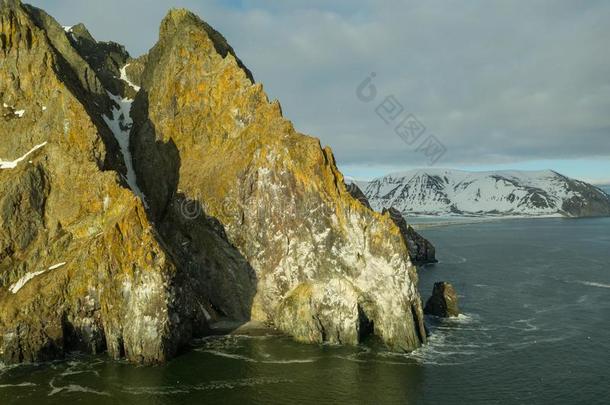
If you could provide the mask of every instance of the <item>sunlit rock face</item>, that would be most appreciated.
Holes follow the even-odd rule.
[[[382,214],[388,213],[393,221],[399,228],[408,249],[411,260],[414,264],[419,265],[433,263],[437,262],[435,255],[435,248],[432,243],[418,233],[412,226],[408,224],[405,218],[401,212],[392,207],[388,209],[382,209]],[[362,204],[371,210],[372,208],[366,196],[354,181],[347,181],[346,186],[349,193]]]
[[[251,318],[269,322],[300,340],[357,343],[363,317],[374,323],[374,333],[394,348],[413,349],[421,343],[421,303],[416,287],[417,277],[398,229],[388,216],[382,216],[366,208],[348,194],[330,149],[321,147],[317,139],[296,132],[291,123],[283,117],[279,104],[268,100],[261,85],[256,83],[221,35],[191,13],[175,9],[162,21],[159,42],[140,62],[144,66],[137,82],[143,87],[134,103],[136,127],[132,144],[138,175],[156,218],[174,218],[176,195],[200,201],[206,213],[218,219],[224,227],[229,238],[256,271],[257,292],[252,304]]]
[[[82,25],[63,27],[42,11],[14,0],[0,0],[0,349],[5,363],[54,359],[73,349],[94,353],[106,350],[114,357],[147,364],[167,360],[194,337],[207,333],[209,325],[217,320],[262,321],[306,342],[357,343],[373,333],[394,350],[413,350],[425,340],[421,301],[417,288],[417,274],[398,229],[389,216],[371,212],[348,194],[329,148],[321,148],[318,140],[298,133],[282,115],[279,103],[270,101],[221,35],[188,11],[172,10],[161,24],[159,41],[146,56],[132,60],[120,45],[96,42]]]

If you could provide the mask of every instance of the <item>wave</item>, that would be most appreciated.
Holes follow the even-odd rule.
[[[122,391],[128,394],[137,395],[166,395],[181,394],[196,391],[202,391],[224,389],[230,389],[255,386],[260,385],[284,383],[291,383],[295,381],[283,378],[263,377],[258,378],[247,378],[231,380],[224,380],[212,381],[205,383],[193,385],[167,386],[128,386],[122,387]]]
[[[89,373],[96,375],[98,378],[99,376],[99,372],[95,370],[69,370],[69,369],[65,371],[59,374],[59,375],[63,377],[68,376],[76,375],[80,374]]]
[[[0,384],[0,388],[23,387],[27,387],[36,386],[37,384],[30,382],[21,382],[23,383],[15,384]]]
[[[443,326],[456,326],[469,325],[474,324],[479,322],[480,318],[476,315],[472,314],[461,313],[457,316],[451,317],[439,317],[432,315],[427,315],[425,316],[434,319],[442,325],[437,328],[443,328]]]
[[[468,260],[466,257],[452,253],[446,252],[438,258],[438,262],[435,264],[463,264],[467,262]],[[445,260],[445,256],[446,258],[448,260]]]
[[[567,334],[565,335],[556,337],[544,338],[538,338],[525,340],[521,342],[509,343],[508,347],[515,349],[521,349],[529,347],[535,345],[561,342],[574,336],[571,334]]]
[[[237,340],[245,339],[260,340],[265,340],[280,337],[283,335],[273,334],[265,334],[255,335],[235,333],[232,333],[227,335],[214,335],[204,336],[199,338],[193,339],[192,343],[195,345],[197,344],[210,342],[211,341],[216,341]]]
[[[602,283],[588,281],[576,280],[574,282],[579,284],[589,286],[601,288],[610,288],[610,284],[606,284]]]
[[[508,328],[513,329],[519,330],[525,332],[532,332],[540,329],[535,325],[531,323],[536,319],[534,318],[530,318],[528,319],[522,319],[513,321],[512,324],[517,324],[525,326],[523,327],[511,326],[507,326]]]
[[[233,353],[229,353],[216,350],[206,349],[201,349],[197,351],[209,353],[217,356],[250,362],[256,363],[275,364],[280,364],[303,363],[311,363],[317,361],[317,358],[295,359],[268,360],[260,360],[256,359],[246,356]]]
[[[70,384],[66,386],[57,387],[53,385],[53,378],[49,384],[52,389],[48,396],[52,396],[64,392],[69,392],[88,393],[103,396],[111,396],[111,394],[107,392],[94,390],[94,389],[75,384]]]

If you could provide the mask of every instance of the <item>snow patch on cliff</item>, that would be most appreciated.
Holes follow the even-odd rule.
[[[126,168],[126,181],[135,195],[139,197],[145,206],[148,207],[145,196],[137,184],[137,180],[133,164],[133,161],[129,146],[130,133],[133,123],[130,113],[133,100],[126,98],[122,98],[107,91],[108,95],[111,99],[118,107],[113,107],[112,112],[112,117],[110,118],[105,115],[102,116],[104,120],[112,132],[120,147],[121,152],[123,156]]]
[[[120,79],[122,80],[135,90],[136,92],[140,90],[140,87],[131,82],[128,77],[126,70],[127,68],[130,64],[127,64],[121,68],[120,71]]]
[[[22,156],[12,161],[5,161],[0,158],[0,169],[12,169],[16,167],[20,162],[24,160],[31,154],[38,149],[46,145],[47,143],[48,142],[43,142],[43,143],[36,145],[25,154]]]
[[[67,263],[65,262],[60,262],[62,263],[58,263],[49,267],[48,270],[53,270],[63,266]]]
[[[16,282],[9,287],[9,290],[14,294],[15,294],[29,281],[35,277],[39,275],[44,273],[46,270],[42,270],[42,271],[27,273]]]

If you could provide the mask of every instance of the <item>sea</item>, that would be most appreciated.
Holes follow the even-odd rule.
[[[263,333],[259,336],[214,336],[194,342],[190,350],[164,365],[151,367],[137,366],[99,356],[72,354],[65,360],[48,363],[0,367],[0,404],[256,404],[610,404],[610,218],[565,219],[561,218],[544,218],[455,223],[421,229],[422,234],[435,244],[439,263],[423,267],[419,270],[420,290],[425,300],[430,294],[435,281],[452,282],[458,293],[461,316],[448,319],[426,318],[430,334],[429,343],[412,353],[392,353],[374,340],[358,347],[299,344],[286,337]]]

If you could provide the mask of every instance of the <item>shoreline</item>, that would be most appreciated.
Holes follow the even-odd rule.
[[[446,226],[467,225],[494,222],[507,220],[530,219],[567,219],[594,218],[592,217],[569,217],[558,214],[551,215],[539,215],[533,216],[523,215],[491,216],[480,217],[472,216],[453,216],[449,217],[435,216],[406,216],[407,223],[416,230],[442,227]],[[417,222],[418,219],[434,219],[438,217],[438,221],[430,222]]]

